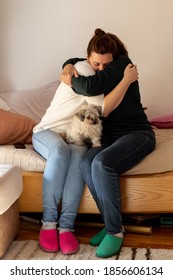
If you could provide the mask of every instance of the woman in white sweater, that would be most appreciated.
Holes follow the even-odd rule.
[[[77,252],[79,248],[79,244],[74,234],[74,225],[79,205],[84,189],[84,181],[80,171],[79,165],[84,154],[87,150],[87,146],[79,146],[72,144],[67,144],[57,133],[60,129],[65,130],[69,129],[73,117],[83,104],[90,103],[101,106],[103,113],[107,105],[105,107],[105,100],[109,98],[107,94],[104,100],[104,94],[92,97],[85,97],[74,92],[71,87],[61,82],[49,107],[47,110],[40,123],[36,125],[33,131],[33,138],[32,140],[34,149],[47,160],[44,172],[43,181],[43,216],[42,225],[39,236],[39,243],[41,248],[45,251],[52,252],[56,252],[60,249],[63,254],[71,254]],[[131,82],[135,81],[138,76],[136,68],[129,65],[124,73],[123,79],[125,83],[123,83],[122,87],[115,89],[111,92],[110,97],[114,101],[114,92],[119,91],[124,91],[127,89],[123,85],[129,86]],[[80,62],[76,63],[75,67],[78,73],[87,76],[96,73],[87,61]],[[59,208],[60,201],[62,201],[61,212],[59,213]],[[105,60],[109,62],[109,56],[105,55]]]

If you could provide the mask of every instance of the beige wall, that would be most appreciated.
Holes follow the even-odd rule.
[[[100,27],[107,31],[117,34],[128,47],[129,54],[135,64],[137,64],[140,74],[140,82],[142,101],[143,104],[148,107],[147,113],[149,117],[153,117],[157,115],[161,115],[173,112],[173,57],[172,53],[173,47],[173,0],[85,0],[68,0],[64,1],[58,0],[0,0],[0,91],[25,89],[40,86],[58,79],[61,69],[62,64],[67,58],[77,56],[85,56],[85,52],[88,41],[91,37],[96,27]]]

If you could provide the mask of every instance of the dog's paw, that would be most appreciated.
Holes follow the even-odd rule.
[[[94,148],[96,148],[101,147],[101,143],[93,143],[92,146]]]
[[[71,136],[67,136],[66,141],[68,142],[66,143],[73,144],[76,142],[74,140]]]

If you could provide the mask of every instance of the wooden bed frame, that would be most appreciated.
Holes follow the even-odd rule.
[[[121,186],[122,208],[122,213],[173,213],[173,171],[149,175],[121,176]],[[32,212],[42,212],[42,181],[43,173],[22,171],[23,181],[23,190],[22,194],[19,199],[19,208],[21,213]],[[83,213],[94,214],[99,213],[95,203],[86,185],[86,187],[81,202],[78,213]]]

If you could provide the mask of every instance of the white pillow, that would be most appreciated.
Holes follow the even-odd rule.
[[[0,99],[0,109],[7,111],[10,111],[11,109],[5,101],[1,98]]]
[[[11,112],[27,116],[28,117],[35,121],[36,123],[40,122],[40,121],[46,110],[49,106],[53,98],[57,88],[60,82],[56,81],[54,82],[36,89],[30,89],[21,91],[5,92],[1,92],[0,94],[0,98],[1,98],[8,104],[11,109]]]

